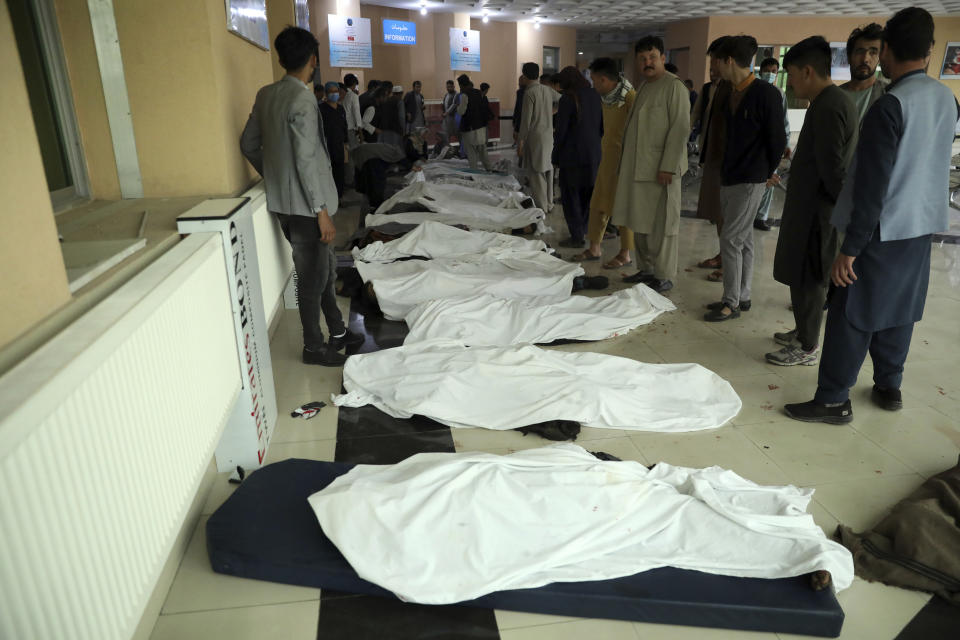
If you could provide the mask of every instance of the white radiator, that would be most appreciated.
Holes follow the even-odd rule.
[[[226,268],[218,234],[194,234],[172,249],[0,380],[0,639],[80,639],[103,640],[129,638],[137,625],[188,511],[240,388],[240,373],[227,290]]]

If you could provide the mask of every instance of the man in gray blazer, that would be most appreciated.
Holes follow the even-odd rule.
[[[241,152],[264,178],[268,210],[277,216],[285,236],[291,245],[298,282],[299,311],[303,330],[304,347],[302,357],[304,363],[339,367],[347,358],[337,352],[344,347],[362,343],[364,337],[347,331],[335,297],[336,260],[331,245],[337,233],[331,217],[337,212],[338,198],[320,122],[318,105],[308,85],[318,65],[318,42],[310,31],[289,26],[276,37],[275,44],[281,66],[288,71],[282,79],[261,89],[240,139]],[[322,309],[331,338],[326,344],[319,322]]]

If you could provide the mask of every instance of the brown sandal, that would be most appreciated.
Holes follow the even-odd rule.
[[[618,256],[616,256],[610,260],[603,265],[603,269],[618,269],[625,266],[632,264],[632,259],[629,258],[625,261]]]
[[[722,282],[723,278],[723,270],[715,270],[706,277],[707,280],[713,282]]]
[[[722,262],[720,256],[717,256],[712,258],[703,260],[697,264],[697,268],[712,269],[718,269],[722,267]]]

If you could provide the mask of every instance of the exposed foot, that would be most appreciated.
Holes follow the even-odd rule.
[[[613,258],[607,262],[603,264],[603,269],[616,269],[621,268],[628,265],[632,263],[632,259],[628,256],[625,257],[620,255],[618,255]]]
[[[809,574],[811,588],[815,591],[821,591],[829,587],[832,583],[832,577],[829,571],[823,570],[818,570]]]
[[[723,273],[722,269],[717,269],[709,274],[706,278],[708,281],[715,282],[722,282],[723,278]]]
[[[721,257],[719,253],[718,255],[712,258],[706,259],[696,264],[698,268],[711,269],[718,269],[722,267]]]
[[[708,322],[721,322],[733,319],[739,318],[741,314],[740,310],[738,308],[734,308],[728,304],[722,303],[722,307],[713,309],[704,315],[704,320]]]
[[[581,262],[598,261],[602,257],[598,254],[594,254],[589,251],[590,250],[586,250],[569,258],[570,262]]]

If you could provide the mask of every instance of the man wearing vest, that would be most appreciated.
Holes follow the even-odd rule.
[[[853,414],[849,395],[868,350],[874,367],[872,401],[885,410],[897,410],[903,407],[900,388],[914,323],[921,320],[929,281],[931,234],[948,229],[947,188],[953,136],[960,109],[949,88],[925,73],[934,39],[934,23],[928,11],[910,7],[895,14],[886,24],[880,58],[882,73],[892,81],[888,90],[870,109],[864,118],[854,160],[832,216],[833,225],[845,236],[830,276],[836,288],[828,314],[816,395],[811,402],[785,405],[786,415],[801,421],[837,424],[851,422]]]
[[[489,160],[487,152],[487,115],[484,108],[484,99],[479,89],[475,88],[467,75],[462,73],[457,79],[461,92],[462,98],[456,110],[461,117],[460,127],[461,135],[461,144],[465,147],[471,169],[477,169],[481,164],[485,170],[490,171],[492,166]]]

